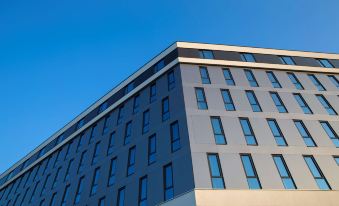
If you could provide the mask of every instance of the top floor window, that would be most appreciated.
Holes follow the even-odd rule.
[[[84,127],[85,121],[86,120],[82,119],[77,123],[77,128],[76,126],[77,130],[81,128],[83,125]]]
[[[134,89],[134,82],[132,82],[128,84],[125,88],[125,94],[127,94]]]
[[[161,69],[165,67],[165,63],[163,59],[161,60],[154,66],[155,70],[155,72],[157,72],[161,70]]]
[[[334,68],[334,67],[330,62],[329,60],[325,59],[317,59],[318,62],[322,67],[327,68]]]
[[[99,114],[107,109],[108,105],[108,104],[109,103],[105,102],[101,104],[98,111]]]
[[[241,56],[242,61],[249,62],[256,62],[254,55],[249,53],[242,53]]]
[[[214,56],[213,51],[207,50],[199,50],[199,54],[200,58],[207,59],[214,59]]]
[[[288,65],[296,65],[293,59],[291,58],[293,57],[287,56],[281,56],[279,57],[282,63]]]

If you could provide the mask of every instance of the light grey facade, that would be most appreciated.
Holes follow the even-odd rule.
[[[339,109],[339,55],[318,53],[178,42],[168,48],[119,85],[6,172],[0,176],[0,206],[41,205],[115,205],[119,206],[150,205],[221,205],[226,202],[235,205],[268,205],[277,199],[276,205],[283,205],[286,196],[295,199],[286,205],[298,205],[302,199],[322,200],[322,205],[334,205],[338,202],[339,178],[338,152],[339,144],[339,119],[337,113]],[[115,160],[114,180],[112,184],[112,160]],[[152,136],[156,141],[150,143]],[[318,202],[311,200],[310,205]]]

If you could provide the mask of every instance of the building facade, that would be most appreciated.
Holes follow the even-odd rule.
[[[339,54],[334,54],[267,49],[182,42],[177,42],[166,49],[90,107],[0,176],[0,206],[66,206],[70,205],[105,206],[124,206],[183,205],[187,206],[252,205],[339,205],[339,199],[339,103]]]

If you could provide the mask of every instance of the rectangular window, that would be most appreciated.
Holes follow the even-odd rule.
[[[156,101],[156,85],[154,82],[150,87],[150,103],[154,103],[152,102]]]
[[[109,128],[108,127],[108,123],[110,116],[111,115],[107,115],[104,120],[104,124],[102,132],[102,135],[104,135],[108,132]]]
[[[329,78],[334,85],[338,88],[339,88],[339,80],[333,75],[328,75]]]
[[[99,114],[106,110],[108,108],[108,104],[109,103],[105,102],[101,104],[99,108],[98,113]]]
[[[272,86],[275,88],[282,88],[280,83],[279,82],[277,78],[272,71],[267,71],[266,73],[268,77],[268,78],[271,82]]]
[[[148,142],[148,163],[149,165],[155,162],[156,160],[156,136],[154,133],[153,135],[149,137]]]
[[[52,196],[50,203],[50,206],[55,206],[56,198],[57,193],[54,193]]]
[[[256,171],[252,158],[250,154],[241,154],[241,158],[243,166],[246,176],[249,188],[250,189],[262,189],[261,184]]]
[[[135,160],[136,152],[136,148],[135,146],[129,149],[128,161],[127,170],[127,176],[129,176],[135,173]]]
[[[339,138],[337,134],[336,134],[334,130],[329,123],[330,122],[324,121],[320,121],[320,123],[327,134],[332,141],[334,145],[338,148],[339,148]]]
[[[53,190],[57,185],[59,180],[59,176],[61,168],[60,166],[57,170],[56,174],[53,181],[52,188]]]
[[[198,109],[203,110],[209,109],[208,108],[208,107],[205,95],[204,90],[203,88],[195,88],[196,97],[197,101]]]
[[[258,145],[255,135],[248,118],[239,118],[243,133],[244,134],[247,145]]]
[[[115,143],[115,139],[116,133],[117,132],[113,131],[110,136],[109,141],[107,152],[107,156],[108,155],[112,154],[114,150],[113,150]]]
[[[317,94],[316,96],[319,101],[326,110],[329,115],[337,115],[337,113],[330,104],[324,96],[320,94]]]
[[[288,112],[279,95],[277,92],[270,92],[271,97],[276,107],[280,114],[281,113],[286,113]]]
[[[334,66],[328,61],[330,60],[324,59],[317,59],[318,62],[322,67],[327,68],[334,68]]]
[[[84,126],[85,122],[85,121],[86,120],[82,119],[77,123],[76,130],[78,130]]]
[[[261,106],[260,105],[255,95],[254,91],[249,90],[245,91],[246,93],[246,95],[251,106],[253,112],[262,112]]]
[[[202,84],[211,84],[211,83],[208,71],[206,67],[199,67],[200,73]]]
[[[305,89],[304,88],[298,79],[295,75],[294,73],[287,73],[288,76],[291,81],[294,85],[296,89],[301,90]]]
[[[170,117],[169,102],[169,98],[167,97],[163,99],[162,102],[162,121],[165,121],[169,119]]]
[[[168,91],[169,91],[175,88],[175,77],[173,69],[172,71],[168,72],[167,77],[168,87]]]
[[[128,84],[125,88],[125,94],[127,94],[133,90],[134,88],[134,83],[132,80],[132,82]]]
[[[45,153],[46,155],[46,148],[45,147],[43,148],[39,151],[38,158],[42,157]]]
[[[83,190],[84,178],[84,176],[82,176],[79,181],[76,194],[74,202],[75,205],[79,204],[81,199],[81,194]]]
[[[251,70],[245,69],[244,71],[247,79],[251,87],[257,87],[259,86],[254,75]]]
[[[223,98],[225,109],[228,111],[235,111],[235,108],[232,97],[231,96],[230,91],[227,89],[222,89],[221,92],[221,94]]]
[[[200,58],[207,59],[214,59],[214,56],[213,51],[207,50],[199,50],[199,54]]]
[[[147,206],[147,192],[148,194],[147,187],[147,176],[143,176],[145,177],[140,178],[139,183],[139,192],[138,205],[141,206]]]
[[[143,113],[143,117],[142,130],[142,134],[144,134],[148,132],[150,127],[150,112],[151,111],[147,110]]]
[[[100,146],[100,142],[96,143],[94,150],[94,151],[92,159],[92,163],[91,164],[93,165],[97,163],[99,158]]]
[[[313,83],[317,88],[319,91],[326,91],[326,90],[325,88],[314,74],[308,74],[308,76]]]
[[[228,68],[224,68],[223,70],[223,74],[225,79],[226,84],[232,86],[236,85],[235,84],[235,81],[234,80],[231,72]]]
[[[173,122],[170,126],[171,143],[171,151],[174,152],[180,149],[181,148],[180,137],[180,133],[178,121],[174,121],[176,122]]]
[[[309,168],[309,169],[313,176],[319,188],[319,189],[324,190],[331,190],[331,188],[325,177],[322,172],[320,168],[316,162],[313,156],[306,155],[308,156],[304,156],[304,159]]]
[[[334,156],[334,159],[338,166],[339,166],[339,156]]]
[[[74,161],[75,160],[71,159],[68,164],[68,167],[67,167],[64,179],[64,183],[65,182],[70,180],[70,171],[72,171],[72,166]]]
[[[280,176],[282,180],[283,184],[286,190],[287,189],[297,189],[294,181],[288,168],[284,159],[282,155],[273,155],[273,159],[278,170]]]
[[[307,147],[316,147],[316,144],[313,138],[310,134],[303,122],[300,120],[294,120],[294,123],[303,139]]]
[[[254,55],[249,53],[241,53],[241,57],[242,61],[249,62],[256,62]]]
[[[97,125],[96,125],[92,126],[92,127],[89,139],[89,143],[90,145],[93,141],[95,137],[96,133],[97,134],[96,130],[97,132]]]
[[[117,162],[117,158],[115,157],[112,159],[111,160],[109,174],[108,182],[107,185],[109,186],[113,186],[111,185],[115,184],[116,180]]]
[[[132,127],[132,121],[128,121],[130,122],[126,123],[125,130],[124,141],[124,145],[125,145],[129,143],[130,143],[131,139]]]
[[[208,159],[209,167],[211,179],[213,189],[225,189],[225,185],[223,176],[218,154],[209,154],[207,155]]]
[[[81,156],[77,172],[78,174],[81,173],[82,173],[84,166],[85,158],[85,154],[86,156],[87,151],[84,151]]]
[[[66,206],[66,202],[69,197],[68,198],[69,194],[70,185],[67,185],[64,191],[64,193],[62,199],[61,206]]]
[[[220,117],[211,117],[211,122],[214,135],[216,145],[217,144],[222,145],[227,144],[223,128],[222,123]]]
[[[100,167],[99,167],[95,169],[93,177],[91,186],[90,195],[91,196],[95,195],[97,192],[99,180],[100,172]]]
[[[79,138],[78,142],[76,152],[79,152],[80,148],[82,147],[84,139],[84,134],[82,133],[80,134],[78,140]]]
[[[138,94],[134,97],[133,108],[133,114],[135,114],[139,112],[140,108],[140,95]]]
[[[101,197],[103,198],[99,199],[98,206],[105,206],[105,197]]]
[[[165,63],[163,58],[162,60],[161,60],[157,63],[155,64],[154,69],[155,67],[155,72],[157,72],[161,70],[161,69],[165,67]]]
[[[124,206],[125,204],[125,187],[123,187],[118,190],[117,202],[117,206]]]
[[[304,114],[313,114],[312,110],[310,108],[307,104],[303,97],[302,98],[301,94],[297,93],[295,93],[293,94],[297,102],[301,108],[303,110]]]
[[[291,58],[293,57],[287,56],[279,56],[280,60],[281,60],[282,64],[291,65],[296,65],[293,59]]]
[[[67,148],[66,153],[64,159],[65,160],[67,160],[69,155],[69,153],[73,143],[73,140],[72,140],[67,144]]]
[[[117,125],[121,124],[123,119],[124,113],[124,105],[123,105],[119,107],[117,121]]]
[[[174,192],[173,177],[173,173],[172,164],[167,164],[169,165],[164,166],[163,170],[164,186],[164,200],[166,201],[172,199],[174,196]]]
[[[274,119],[267,119],[267,121],[273,135],[278,146],[287,146],[287,143],[276,120]]]

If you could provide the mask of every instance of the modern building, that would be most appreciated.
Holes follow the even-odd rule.
[[[226,205],[239,206],[288,206],[297,205],[320,206],[339,206],[339,54],[320,53],[181,42],[176,42],[146,64],[0,176],[0,206],[66,206],[70,205],[93,206],[222,206]]]

